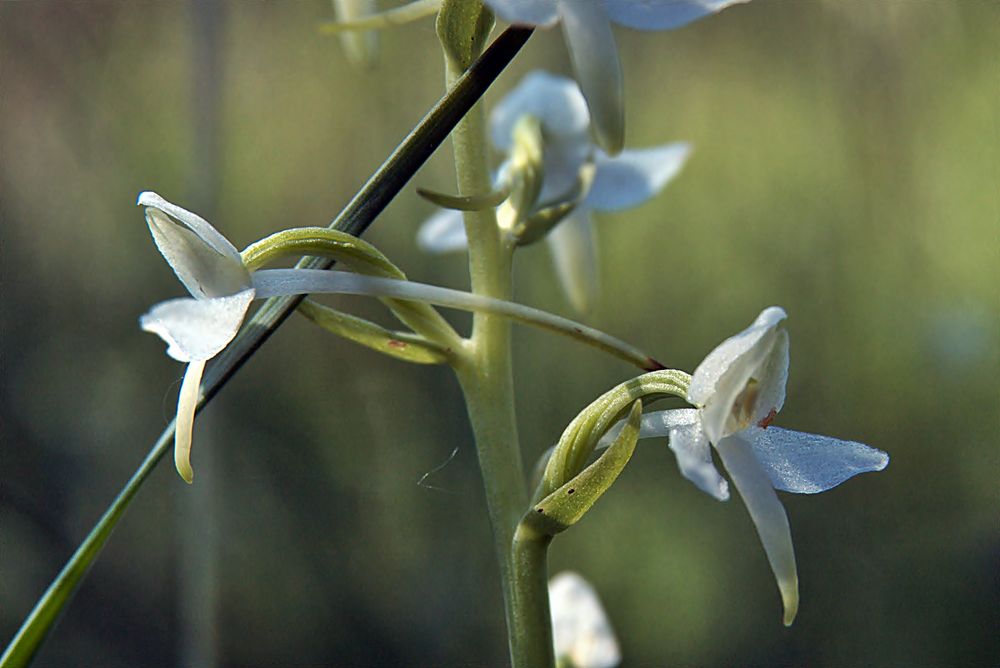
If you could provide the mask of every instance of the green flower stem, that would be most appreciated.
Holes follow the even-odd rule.
[[[516,530],[513,543],[513,568],[514,576],[511,583],[512,612],[513,616],[511,626],[519,631],[510,636],[510,647],[513,667],[529,666],[548,667],[555,664],[548,590],[547,551],[553,537],[536,531],[523,522]]]
[[[464,395],[475,438],[501,579],[512,668],[545,668],[554,664],[547,596],[546,542],[514,540],[516,528],[529,503],[514,410],[510,320],[493,314],[477,312],[474,316],[472,334],[466,346],[467,355],[454,365]],[[508,301],[512,293],[512,248],[501,235],[494,209],[465,212],[465,225],[468,241],[472,293]],[[485,195],[493,190],[487,150],[485,116],[481,103],[477,103],[452,133],[459,196]],[[447,19],[468,11],[471,20],[483,21],[467,1],[464,7],[446,3],[438,20],[438,29],[445,51],[447,84],[450,88],[464,73],[462,60],[457,53],[464,44],[460,39],[449,45]]]
[[[528,503],[528,499],[514,409],[510,319],[478,311],[474,316],[472,334],[466,346],[467,356],[454,366],[464,394],[475,438],[502,583],[512,664],[514,668],[542,668],[551,664],[538,659],[540,650],[551,654],[550,621],[542,633],[549,647],[538,648],[535,643],[524,644],[528,631],[521,624],[534,617],[524,606],[545,597],[545,588],[540,595],[530,591],[540,579],[544,586],[545,574],[531,573],[525,566],[544,566],[544,561],[533,560],[516,569],[513,548],[515,528]],[[466,212],[466,230],[469,242],[470,274],[473,293],[503,300],[511,298],[511,249],[503,244],[493,208],[478,212]],[[490,192],[491,184],[486,160],[483,110],[478,104],[453,132],[455,160],[460,194],[465,195]],[[449,79],[457,73],[449,71]]]

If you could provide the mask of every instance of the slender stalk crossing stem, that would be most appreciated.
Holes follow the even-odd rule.
[[[576,340],[646,371],[663,370],[663,365],[633,345],[595,328],[530,306],[458,290],[391,278],[367,276],[334,270],[276,269],[254,273],[254,284],[260,297],[276,294],[288,294],[293,285],[298,292],[363,295],[382,298],[391,297],[403,302],[411,301],[485,314],[504,318]],[[471,345],[461,345],[450,337],[443,340],[444,345],[463,346],[461,353],[468,361]]]

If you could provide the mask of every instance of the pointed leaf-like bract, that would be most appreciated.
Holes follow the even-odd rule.
[[[524,520],[546,535],[556,535],[579,521],[601,496],[610,488],[632,456],[638,438],[642,412],[642,400],[636,400],[621,432],[610,447],[595,461],[577,475],[533,506]]]
[[[436,345],[413,333],[393,331],[364,319],[344,313],[318,303],[307,298],[298,308],[299,313],[318,325],[334,334],[397,359],[419,364],[441,364],[450,361],[447,353]]]

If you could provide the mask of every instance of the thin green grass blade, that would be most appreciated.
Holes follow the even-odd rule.
[[[172,421],[155,444],[143,462],[94,527],[37,603],[0,659],[0,668],[20,668],[29,664],[100,552],[118,522],[143,483],[152,472],[159,461],[169,450],[172,443],[174,425]]]

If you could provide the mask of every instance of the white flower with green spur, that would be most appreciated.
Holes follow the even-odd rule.
[[[553,643],[558,666],[567,659],[574,668],[612,668],[621,662],[621,653],[613,630],[596,592],[590,584],[577,573],[567,571],[558,574],[551,579],[548,586],[553,632]]]
[[[160,302],[140,318],[141,329],[157,334],[168,344],[167,355],[188,365],[179,395],[175,431],[175,464],[184,481],[194,480],[190,459],[194,415],[198,404],[200,383],[207,361],[221,352],[236,336],[254,299],[314,293],[349,294],[412,301],[464,310],[494,313],[582,341],[647,370],[659,368],[658,364],[636,348],[593,328],[523,305],[460,291],[403,280],[341,271],[298,268],[248,271],[235,247],[203,218],[167,201],[153,192],[142,192],[137,203],[145,208],[145,217],[157,247],[192,296]],[[340,234],[388,263],[374,248],[348,235]],[[304,228],[305,231],[331,232],[320,228]],[[267,245],[267,239],[254,246]]]
[[[779,326],[787,314],[779,307],[766,308],[748,328],[717,346],[694,371],[687,398],[696,408],[652,412],[643,416],[640,438],[667,436],[682,474],[701,489],[721,501],[729,498],[728,486],[712,462],[710,446],[714,448],[743,499],[758,532],[783,598],[785,625],[792,624],[798,608],[798,583],[794,552],[786,513],[774,490],[810,494],[825,491],[860,473],[883,470],[890,460],[887,454],[864,444],[769,426],[784,403],[789,360],[787,332]]]
[[[526,75],[520,83],[497,104],[490,116],[491,141],[499,149],[510,156],[514,150],[515,125],[525,116],[535,117],[540,123],[543,137],[543,179],[538,201],[555,202],[577,198],[581,174],[586,164],[593,162],[593,180],[575,208],[549,231],[546,237],[561,286],[577,312],[586,312],[598,288],[596,241],[590,211],[611,212],[635,207],[657,195],[680,171],[690,154],[690,144],[678,142],[641,149],[626,150],[613,158],[593,144],[589,134],[590,118],[585,101],[575,81],[536,70]],[[463,251],[467,246],[462,212],[445,208],[428,219],[418,232],[418,245],[430,252]],[[510,164],[509,160],[500,168],[498,180],[502,180]]]
[[[551,27],[557,23],[561,25],[577,78],[594,119],[594,130],[599,143],[611,154],[617,154],[624,145],[624,117],[621,67],[611,25],[615,23],[638,30],[653,31],[674,29],[738,3],[750,0],[483,0],[500,17],[511,24]]]

